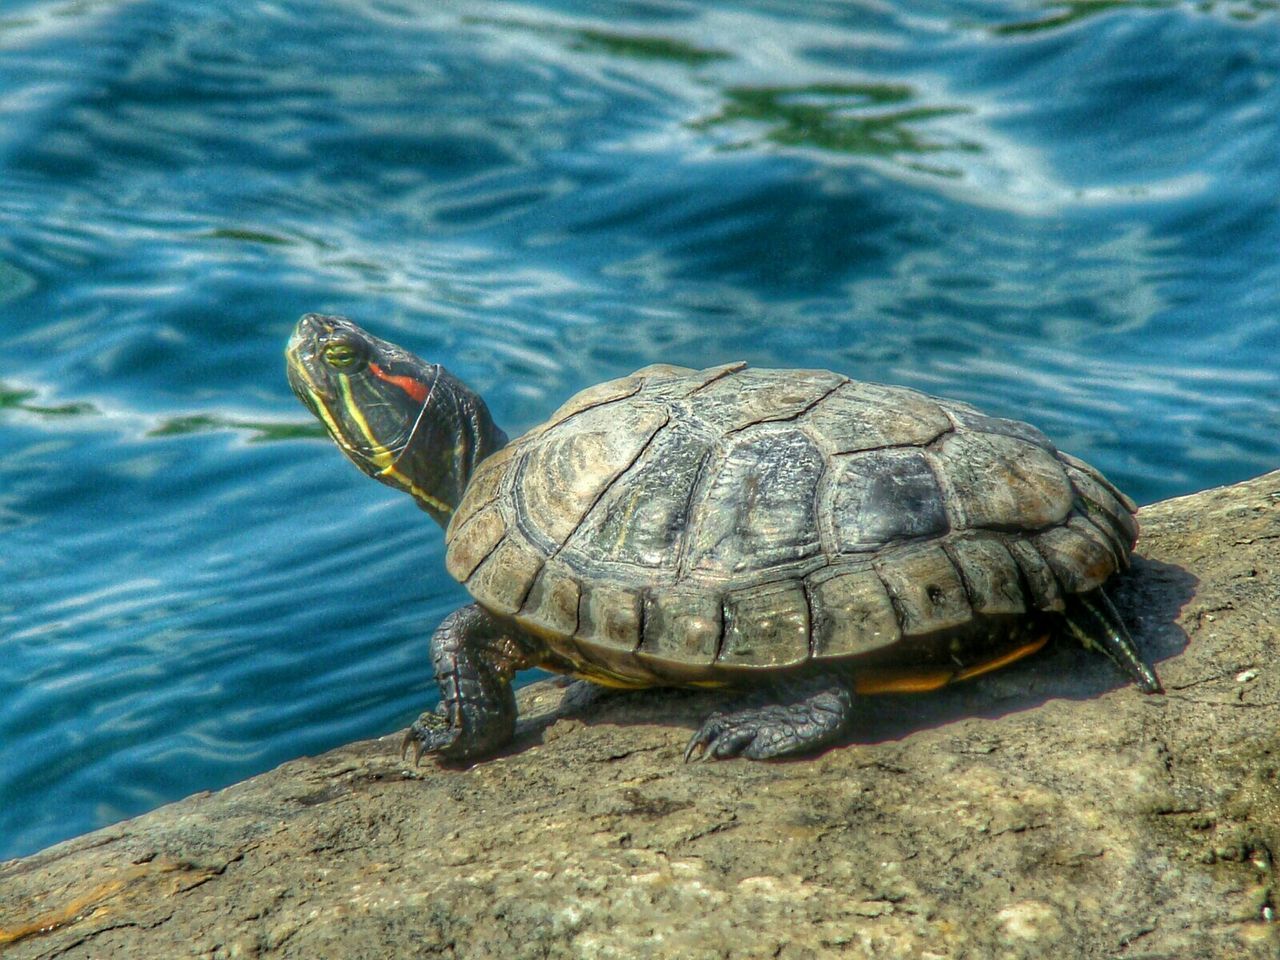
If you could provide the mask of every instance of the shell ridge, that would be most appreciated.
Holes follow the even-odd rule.
[[[820,555],[828,558],[836,556],[838,551],[833,549],[836,541],[834,520],[830,520],[831,531],[829,535],[824,522],[824,516],[830,518],[830,511],[835,495],[835,484],[827,482],[832,470],[832,457],[827,451],[820,436],[815,436],[813,431],[801,427],[800,431],[812,442],[821,455],[821,468],[814,482],[813,495],[810,506],[814,529],[817,534]],[[813,641],[811,629],[810,635],[811,657]],[[806,598],[808,601],[808,589],[806,585]],[[803,579],[807,582],[808,572]],[[810,624],[814,622],[811,615]],[[812,605],[809,612],[812,616]]]
[[[648,600],[649,590],[641,589],[638,595],[638,618],[636,638],[636,642],[632,650],[633,655],[638,654],[643,647],[648,623]]]
[[[943,436],[955,432],[954,429],[943,431],[928,444],[926,449],[922,449],[922,457],[942,496],[942,513],[946,520],[947,528],[945,532],[929,535],[941,539],[967,526],[967,517],[957,517],[953,505],[960,506],[963,502],[958,496],[949,474],[944,468],[937,454],[940,447],[935,448],[935,444],[939,444]]]
[[[517,615],[524,607],[532,593],[533,588],[545,568],[546,562],[548,558],[544,557],[540,566],[534,576],[528,578],[527,584],[519,597],[519,601],[514,608]]]
[[[705,493],[705,485],[708,474],[708,466],[717,455],[721,447],[720,438],[715,438],[707,447],[697,466],[694,479],[690,486],[689,492],[685,507],[686,527],[681,539],[674,567],[674,577],[677,582],[685,580],[689,573],[691,541],[688,531],[694,526],[692,522],[694,509]]]
[[[1095,530],[1116,562],[1115,572],[1127,569],[1130,565],[1129,556],[1119,549],[1114,539],[1089,512],[1079,512],[1072,515],[1079,517],[1081,522],[1086,524]]]
[[[898,624],[900,635],[904,633],[907,622],[905,611],[899,599],[882,573],[880,560],[874,560],[871,565],[871,570],[880,581],[892,608]]]
[[[1057,456],[1066,463],[1101,485],[1104,490],[1116,498],[1120,504],[1132,514],[1137,511],[1137,504],[1126,494],[1118,488],[1100,471],[1089,463],[1061,450],[1056,450]]]
[[[807,638],[807,661],[811,662],[817,659],[818,620],[816,616],[816,610],[809,575],[799,578],[800,585],[804,596],[809,626]]]
[[[618,396],[609,396],[593,402],[574,410],[567,415],[558,420],[548,421],[532,429],[525,434],[526,438],[535,436],[554,428],[558,428],[583,414],[611,404],[631,399],[644,388],[645,380],[638,380],[630,391]]]
[[[943,540],[940,545],[949,562],[955,569],[962,589],[966,597],[966,601],[975,614],[978,614],[977,599],[978,595],[969,579],[963,564],[957,556],[949,541]]]
[[[1135,528],[1132,532],[1114,511],[1098,501],[1082,490],[1073,477],[1068,475],[1078,500],[1084,505],[1083,513],[1097,526],[1101,527],[1100,518],[1113,532],[1118,539],[1131,547],[1136,541],[1136,525],[1130,513],[1129,521]],[[1124,509],[1124,504],[1117,501],[1120,508]]]
[[[941,430],[927,441],[920,443],[909,441],[848,449],[835,449],[829,452],[831,456],[838,456],[867,453],[914,447],[930,452],[941,443],[944,438],[956,432],[957,428],[952,425]]]
[[[732,429],[724,431],[724,437],[732,436],[749,429],[768,423],[776,423],[795,422],[815,408],[839,389],[849,382],[849,378],[843,378],[840,382],[825,391],[798,411],[782,416],[762,418]],[[826,453],[825,446],[819,442],[818,446]]]
[[[499,537],[496,541],[485,553],[479,560],[465,579],[461,581],[464,586],[469,582],[476,573],[482,568],[498,549],[508,538],[504,535]]]
[[[718,382],[739,372],[748,368],[747,361],[736,361],[726,365],[719,373],[704,382],[685,394],[685,400]]]
[[[613,489],[636,465],[653,443],[655,439],[671,422],[671,415],[668,409],[663,419],[624,467],[618,471],[612,480],[600,489],[588,507],[582,511],[573,527],[562,539],[547,559],[558,557],[565,549],[591,516],[609,491]]]
[[[1100,525],[1092,520],[1087,513],[1073,511],[1062,526],[1102,545],[1114,564],[1111,574],[1126,569],[1129,565],[1127,557],[1121,557],[1113,540]],[[1093,536],[1080,530],[1080,525],[1093,532]]]
[[[1022,542],[1036,554],[1040,557],[1048,576],[1056,586],[1058,594],[1064,601],[1071,593],[1066,588],[1045,551],[1036,541],[1036,537],[1025,537]]]
[[[1032,586],[1027,574],[1017,556],[1002,535],[993,538],[1010,558],[1017,576],[1019,589],[1027,604],[1028,612],[1035,608],[1039,608],[1036,593],[1032,590]]]
[[[541,549],[548,559],[556,555],[560,546],[535,525],[527,509],[520,509],[524,501],[522,490],[524,475],[528,468],[529,450],[521,451],[516,462],[506,470],[506,474],[501,482],[502,488],[496,498],[501,497],[505,503],[515,503],[514,516],[514,525],[528,541]]]
[[[711,663],[720,663],[724,652],[729,626],[729,617],[728,594],[723,594],[720,603],[719,631],[716,641],[715,653],[712,659]]]

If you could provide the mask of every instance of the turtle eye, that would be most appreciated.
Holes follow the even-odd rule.
[[[360,358],[359,352],[350,344],[341,342],[336,342],[323,347],[323,358],[331,367],[341,370],[348,369],[355,365]]]

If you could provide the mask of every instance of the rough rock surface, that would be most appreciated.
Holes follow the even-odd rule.
[[[712,958],[848,956],[934,958],[1276,958],[1280,951],[1275,861],[1280,839],[1280,472],[1143,509],[1140,559],[1115,595],[1141,646],[1158,661],[1167,696],[1142,696],[1104,660],[1064,643],[998,673],[930,695],[867,698],[852,743],[814,758],[784,763],[680,763],[684,742],[715,699],[707,694],[661,691],[592,698],[580,686],[544,681],[521,692],[525,719],[516,745],[498,759],[462,771],[400,761],[397,735],[296,761],[215,794],[202,794],[0,867],[0,953],[8,957],[221,957]]]

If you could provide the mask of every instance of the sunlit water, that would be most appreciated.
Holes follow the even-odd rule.
[[[526,429],[578,388],[658,360],[698,366],[739,359],[904,383],[1033,421],[1146,503],[1280,466],[1280,216],[1280,30],[1272,3],[592,3],[84,1],[6,4],[0,30],[0,856],[18,855],[201,789],[219,787],[293,757],[401,728],[433,697],[424,637],[465,595],[443,572],[440,533],[409,500],[359,476],[320,435],[283,380],[281,346],[304,310],[342,311],[452,369],[483,393],[509,432]]]

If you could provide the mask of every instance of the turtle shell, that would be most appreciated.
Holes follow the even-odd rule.
[[[1063,610],[1063,595],[1092,590],[1126,564],[1137,534],[1133,503],[1086,463],[1060,452],[1035,427],[901,387],[855,381],[827,371],[753,369],[734,364],[700,371],[658,364],[576,394],[548,420],[481,463],[447,529],[447,567],[481,605],[543,639],[560,663],[591,677],[625,684],[722,682],[735,674],[859,658],[915,638],[944,640],[985,619]]]

